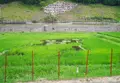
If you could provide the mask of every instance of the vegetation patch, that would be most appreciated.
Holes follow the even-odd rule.
[[[35,76],[34,80],[41,79],[41,78],[50,80],[54,80],[58,79],[57,73],[58,55],[59,50],[61,58],[60,63],[60,79],[71,79],[76,78],[85,77],[86,59],[87,50],[90,50],[90,53],[88,59],[89,60],[88,64],[88,77],[110,76],[110,56],[111,52],[110,49],[113,48],[113,76],[120,75],[120,55],[119,57],[120,51],[119,52],[120,46],[118,41],[117,43],[119,44],[111,43],[113,42],[104,41],[101,37],[97,36],[98,34],[104,37],[104,39],[109,40],[116,42],[116,40],[120,40],[119,39],[120,32],[113,32],[93,33],[89,33],[85,32],[83,33],[1,33],[0,36],[0,52],[2,52],[7,49],[10,49],[7,53],[8,62],[7,67],[7,82],[13,82],[11,83],[18,81],[31,81],[31,75],[32,53],[33,50],[34,54],[34,71],[35,69],[34,76]],[[1,83],[4,83],[4,56],[0,56],[0,62],[1,60],[0,67],[0,77]],[[75,72],[78,67],[79,69],[79,73]],[[107,36],[103,34],[108,34],[113,36]]]
[[[44,19],[43,17],[43,22],[48,23],[54,23],[58,21],[58,18],[57,17],[52,15],[50,15],[46,16]]]
[[[55,16],[55,19],[57,19],[57,21],[102,21],[100,20],[105,21],[103,20],[110,21],[108,20],[115,21],[120,21],[120,17],[119,19],[120,13],[120,7],[118,6],[108,6],[100,4],[91,4],[85,5],[80,3],[77,7],[70,11],[64,12],[66,13],[59,14]],[[2,17],[3,19],[1,20],[8,20],[12,21],[10,20],[17,21],[34,21],[34,20],[38,22],[42,21],[43,22],[45,21],[42,19],[46,19],[48,20],[50,16],[50,20],[51,18],[51,16],[44,13],[43,9],[45,8],[41,6],[31,5],[27,5],[20,2],[11,2],[13,3],[9,3],[5,5],[2,9]],[[49,3],[53,3],[54,1],[47,0],[48,2]],[[46,5],[45,6],[49,5],[48,4]],[[93,20],[90,20],[91,19]],[[50,21],[51,23],[51,20]]]

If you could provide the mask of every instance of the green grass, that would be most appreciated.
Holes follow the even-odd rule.
[[[78,6],[71,11],[67,12],[63,14],[58,15],[58,20],[63,21],[85,21],[85,19],[88,19],[88,21],[102,21],[102,19],[113,20],[120,21],[120,6],[108,6],[100,4],[92,4],[88,5],[80,4]],[[3,9],[2,10],[3,16],[5,20],[16,20],[21,21],[25,20],[24,21],[28,20],[28,21],[32,20],[36,20],[39,21],[45,17],[47,16],[43,11],[41,8],[44,6],[45,6],[51,3],[55,2],[55,0],[47,0],[47,1],[45,4],[43,1],[41,6],[27,5],[24,4],[19,2],[13,2],[5,5]],[[91,19],[93,20],[90,20]]]
[[[120,33],[118,32],[112,32],[112,34],[109,32],[105,32],[107,33],[101,33],[104,34],[108,35],[119,38],[120,37]]]
[[[60,19],[63,20],[64,18],[64,20],[79,21],[79,20],[82,21],[83,20],[84,21],[86,19],[90,19],[91,18],[91,21],[100,21],[98,20],[103,18],[117,20],[119,21],[120,19],[119,15],[120,17],[120,7],[118,6],[107,6],[100,4],[93,4],[87,5],[79,4],[76,8],[69,12],[67,12],[63,14],[59,15]],[[95,19],[92,20],[93,17]]]
[[[97,33],[0,33],[0,52],[9,49],[9,52],[7,53],[8,57],[7,72],[7,83],[12,83],[18,81],[31,81],[31,64],[32,58],[31,60],[32,54],[32,50],[34,50],[35,76],[35,80],[46,79],[53,80],[57,80],[57,58],[58,60],[57,54],[59,50],[61,53],[61,66],[60,79],[67,79],[80,78],[85,77],[85,71],[86,65],[85,67],[86,61],[86,54],[88,49],[90,49],[89,62],[89,66],[88,77],[110,76],[109,70],[110,64],[109,66],[110,60],[110,51],[112,47],[113,49],[113,75],[120,75],[120,55],[119,57],[120,51],[119,53],[120,46],[107,41],[102,40],[102,38],[97,36],[96,37]],[[31,44],[40,44],[41,39],[42,40],[53,39],[75,39],[77,38],[82,40],[82,42],[80,43],[58,44],[54,44],[42,46],[38,45],[39,46],[34,46]],[[0,55],[0,83],[3,83],[4,79],[4,55]],[[72,48],[72,46],[76,46],[81,45],[87,50],[83,50],[77,51]],[[118,37],[120,34],[119,32],[116,32],[117,36],[114,32],[105,32],[101,34],[105,34],[114,35],[116,36],[114,37]],[[79,68],[79,72],[77,75],[76,72],[77,65]],[[19,55],[19,53],[24,53],[24,55]]]
[[[2,13],[5,20],[11,20],[24,21],[29,20],[27,21],[32,20],[39,20],[43,18],[45,16],[43,11],[39,10],[41,9],[41,7],[32,5],[26,5],[22,3],[18,2],[11,2],[13,3],[6,4],[4,8],[2,9]]]

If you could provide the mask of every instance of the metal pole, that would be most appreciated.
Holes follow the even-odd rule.
[[[1,11],[2,13],[2,9],[0,4],[0,12],[2,15]],[[1,16],[1,15],[0,14],[0,16]]]
[[[88,72],[88,62],[89,50],[87,51],[86,62],[86,71],[85,75],[87,76]]]
[[[60,52],[58,52],[58,80],[60,77]]]
[[[1,5],[1,21],[3,24],[3,9]]]
[[[5,55],[5,63],[4,70],[5,68],[4,75],[4,83],[6,83],[6,78],[7,74],[6,76],[7,72],[7,55]]]
[[[32,50],[32,82],[34,79],[34,52]]]
[[[110,62],[110,76],[112,76],[112,64],[113,60],[112,62],[113,58],[113,49],[111,49],[111,53]]]
[[[120,54],[119,56],[119,64],[120,62]]]

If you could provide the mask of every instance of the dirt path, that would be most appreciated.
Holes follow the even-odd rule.
[[[94,78],[90,78],[87,80],[84,78],[73,80],[66,80],[52,81],[44,80],[33,82],[17,82],[20,83],[120,83],[120,76],[115,76],[113,77],[104,77]]]

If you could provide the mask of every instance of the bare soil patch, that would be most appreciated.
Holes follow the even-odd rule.
[[[89,79],[83,78],[79,79],[67,80],[61,80],[55,81],[41,80],[33,82],[17,82],[20,83],[120,83],[120,76],[114,76],[112,77],[105,77],[91,78],[87,78]]]

